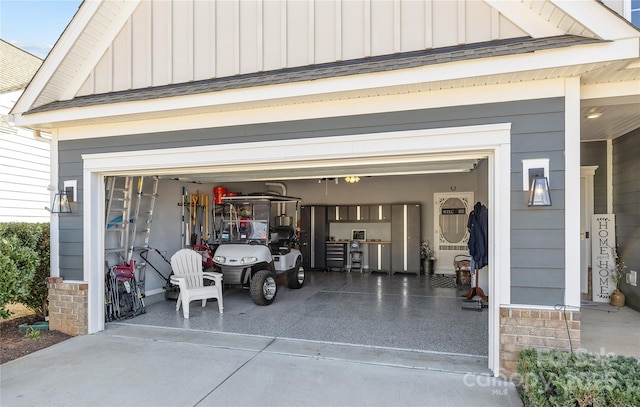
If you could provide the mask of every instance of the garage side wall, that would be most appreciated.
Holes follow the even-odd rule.
[[[77,179],[82,195],[82,154],[100,153],[225,144],[231,143],[297,139],[359,134],[503,123],[512,123],[511,192],[511,214],[496,214],[496,216],[511,216],[511,282],[511,303],[518,304],[553,305],[564,301],[564,98],[552,98],[527,101],[444,108],[273,123],[101,138],[59,142],[59,163],[60,185],[65,180]],[[60,216],[60,275],[67,280],[82,280],[82,205],[80,200],[74,213]],[[527,208],[527,192],[522,190],[522,159],[550,158],[550,182],[553,207]],[[490,203],[483,202],[490,208]]]
[[[616,241],[618,248],[618,254],[630,270],[640,271],[640,182],[639,178],[640,170],[640,162],[638,158],[640,151],[640,128],[614,140],[613,145],[613,208],[616,215]],[[621,291],[625,294],[627,306],[640,311],[640,285],[632,286],[624,280],[621,283]]]

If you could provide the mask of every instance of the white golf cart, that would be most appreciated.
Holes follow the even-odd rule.
[[[217,248],[213,256],[214,270],[223,273],[224,285],[236,285],[249,288],[252,300],[258,305],[269,305],[275,300],[277,292],[276,276],[286,273],[289,288],[297,289],[303,286],[305,278],[301,253],[297,246],[297,237],[294,227],[297,221],[300,198],[265,194],[261,195],[229,196],[223,198],[222,218]],[[286,216],[287,210],[295,216]]]

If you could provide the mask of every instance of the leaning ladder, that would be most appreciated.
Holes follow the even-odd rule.
[[[129,232],[133,181],[132,177],[119,177],[111,176],[105,178],[105,192],[106,200],[105,221],[106,225],[105,230],[105,261],[108,270],[114,265],[121,264],[128,258],[127,254],[129,243]]]
[[[138,258],[141,251],[150,249],[149,242],[153,216],[158,187],[158,177],[154,176],[152,177],[139,177],[134,194],[134,201],[129,234],[129,246],[127,254],[127,261],[130,261],[136,253]],[[137,259],[136,269],[138,273],[137,282],[143,296],[145,291],[146,263],[142,258]]]

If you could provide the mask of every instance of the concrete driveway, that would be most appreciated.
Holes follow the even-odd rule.
[[[472,405],[522,406],[514,384],[487,375],[467,372],[480,370],[486,363],[486,359],[425,352],[418,352],[362,346],[343,345],[268,337],[127,325],[110,324],[104,332],[91,335],[79,336],[3,365],[0,386],[2,406],[327,406],[464,406]]]

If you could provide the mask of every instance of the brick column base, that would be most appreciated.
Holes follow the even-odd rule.
[[[88,333],[88,284],[80,282],[64,282],[61,277],[48,277],[47,281],[49,305],[49,328],[53,330],[57,330],[73,336],[80,335]]]
[[[518,354],[521,350],[533,348],[538,349],[570,349],[570,340],[574,351],[580,347],[580,311],[563,310],[506,308],[501,306],[500,313],[500,375],[508,379],[512,378],[517,371]]]

